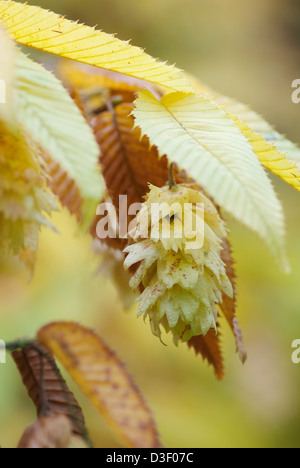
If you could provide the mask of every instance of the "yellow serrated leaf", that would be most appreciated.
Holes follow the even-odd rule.
[[[234,100],[226,96],[223,96],[211,89],[193,77],[188,76],[192,84],[200,93],[208,96],[214,100],[232,118],[251,144],[262,165],[297,190],[300,191],[300,173],[299,167],[300,156],[299,158],[300,151],[295,144],[291,142],[274,130],[272,126],[260,116],[245,105]]]
[[[274,145],[268,142],[260,135],[251,130],[251,128],[245,123],[241,121],[234,115],[230,114],[231,117],[251,144],[256,155],[264,167],[269,170],[298,191],[300,191],[300,172],[295,163],[287,159],[284,153],[279,152]]]
[[[0,19],[9,32],[18,43],[56,55],[142,79],[170,90],[193,92],[193,88],[180,70],[175,67],[159,62],[139,48],[132,46],[127,42],[119,40],[112,35],[66,19],[62,16],[41,8],[11,1],[0,0]]]

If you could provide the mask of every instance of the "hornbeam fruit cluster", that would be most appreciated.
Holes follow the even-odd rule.
[[[176,345],[180,339],[185,342],[198,335],[206,335],[211,328],[217,329],[217,305],[222,303],[222,292],[231,298],[233,294],[233,287],[226,273],[225,265],[221,258],[222,242],[227,236],[225,225],[213,203],[201,192],[187,185],[176,185],[171,188],[167,186],[162,188],[151,186],[145,202],[137,216],[135,226],[131,233],[134,243],[126,248],[125,268],[135,271],[129,284],[132,288],[140,291],[138,316],[149,317],[152,332],[161,339],[161,328],[163,327],[167,333],[171,331]]]

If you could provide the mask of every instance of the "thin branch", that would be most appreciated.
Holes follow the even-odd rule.
[[[169,169],[169,178],[168,183],[170,190],[176,187],[175,172],[175,164],[173,163],[171,163]]]

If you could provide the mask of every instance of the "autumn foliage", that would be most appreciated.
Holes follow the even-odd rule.
[[[236,315],[237,292],[233,256],[226,221],[227,213],[255,232],[263,239],[284,271],[290,270],[285,251],[285,228],[282,207],[265,168],[300,192],[300,151],[259,116],[242,104],[220,95],[175,67],[158,61],[141,49],[104,32],[69,20],[50,11],[17,2],[0,0],[0,68],[7,82],[7,103],[0,110],[0,254],[6,258],[18,258],[33,273],[41,226],[56,230],[48,216],[63,205],[76,218],[80,231],[90,237],[95,253],[100,252],[104,260],[102,267],[111,275],[124,300],[124,308],[139,302],[138,313],[148,320],[152,331],[163,342],[162,330],[172,334],[176,346],[189,346],[211,366],[220,381],[225,375],[220,338],[223,315],[233,333],[238,357],[245,364],[247,354]],[[92,446],[85,424],[85,418],[76,397],[71,391],[59,368],[60,364],[126,447],[160,447],[161,443],[152,413],[124,364],[96,332],[78,323],[62,321],[45,325],[34,339],[7,344],[19,373],[37,412],[37,421],[27,428],[19,444],[19,448],[86,448]],[[126,237],[117,231],[115,236],[99,239],[97,225],[105,217],[96,210],[100,203],[111,202],[120,221],[119,201],[122,194],[127,196],[128,205],[142,204],[142,209],[163,200],[169,207],[175,199],[181,208],[185,202],[191,202],[190,219],[197,220],[196,204],[203,203],[204,240],[192,252],[187,246],[189,238],[176,238],[175,231],[186,223],[179,211],[162,215],[157,222],[160,228],[171,228],[171,239],[151,238],[152,217],[147,225],[147,240],[137,233],[144,213],[126,214],[126,225],[135,226]],[[61,57],[54,74],[24,54],[17,44]]]

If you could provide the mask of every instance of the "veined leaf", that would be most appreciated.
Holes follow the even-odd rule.
[[[229,112],[237,116],[239,120],[246,123],[251,129],[253,131],[260,135],[269,143],[274,145],[280,153],[286,153],[287,160],[300,164],[300,151],[299,147],[284,136],[277,132],[272,125],[267,122],[264,118],[247,106],[228,97],[222,96],[214,93],[214,100],[222,106]]]
[[[235,116],[231,114],[232,118],[251,144],[255,153],[263,166],[279,177],[284,181],[297,190],[300,191],[300,171],[295,163],[286,158],[284,153],[279,152],[273,144],[269,143],[260,135],[252,131],[248,125],[241,121],[235,118]]]
[[[183,169],[211,195],[218,204],[237,219],[256,232],[263,238],[273,253],[282,263],[283,267],[287,269],[284,250],[284,221],[281,205],[265,172],[253,151],[251,145],[237,127],[232,119],[210,99],[202,96],[193,95],[187,96],[182,93],[176,93],[165,95],[159,102],[149,91],[140,91],[139,98],[135,101],[136,107],[133,112],[137,125],[142,129],[142,133],[148,136],[152,145],[157,145],[160,155],[167,155],[169,162],[176,162],[180,169]]]
[[[33,343],[24,348],[13,352],[12,356],[17,366],[29,395],[36,407],[38,416],[48,416],[63,415],[68,417],[72,426],[72,432],[81,435],[85,435],[84,424],[84,416],[74,396],[69,389],[58,368],[52,356],[45,347],[37,343]]]
[[[293,187],[300,191],[300,150],[297,146],[282,135],[275,131],[273,127],[264,119],[254,111],[247,106],[228,97],[220,95],[193,78],[191,78],[191,82],[198,91],[208,96],[228,112],[235,121],[237,125],[250,142],[262,165]]]
[[[104,416],[117,434],[129,447],[135,447],[146,448],[159,446],[158,438],[154,421],[151,414],[137,388],[121,362],[116,356],[102,341],[94,332],[75,323],[60,322],[47,325],[38,332],[38,339],[47,346],[60,361],[77,384],[95,406]]]
[[[141,133],[139,129],[134,127],[134,120],[131,114],[134,105],[130,103],[123,103],[100,114],[91,120],[91,124],[100,147],[101,151],[101,155],[100,160],[104,177],[108,191],[115,206],[118,210],[120,195],[128,195],[128,206],[134,203],[141,203],[149,188],[148,183],[158,186],[162,186],[166,184],[169,176],[167,159],[165,157],[160,159],[156,147],[150,148],[148,137],[141,138]],[[123,249],[125,245],[123,239],[108,239],[105,240],[113,247]],[[180,176],[176,170],[177,183],[181,181]],[[127,222],[129,223],[135,216],[128,216]]]
[[[78,23],[70,21],[61,16],[38,7],[22,4],[12,1],[6,1],[0,0],[0,19],[8,30],[18,43],[70,59],[121,73],[145,80],[168,89],[181,91],[192,92],[193,88],[181,72],[176,68],[157,61],[142,50],[116,38],[112,35]]]
[[[76,182],[85,201],[85,214],[90,218],[95,211],[95,206],[104,195],[104,182],[97,168],[98,162],[99,150],[91,130],[79,110],[62,85],[52,73],[19,52],[17,59],[17,90],[18,96],[17,117],[19,121],[33,138],[37,142],[61,165]]]
[[[70,213],[76,217],[79,222],[82,220],[82,210],[83,200],[74,179],[70,178],[69,174],[63,170],[60,164],[52,158],[49,154],[44,152],[42,156],[46,172],[49,177],[48,185],[51,190],[59,199],[62,205],[68,209]]]

